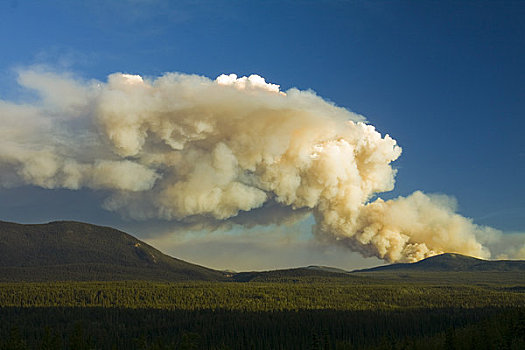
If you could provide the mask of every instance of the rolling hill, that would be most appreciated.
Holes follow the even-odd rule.
[[[224,273],[186,262],[166,255],[154,248],[130,235],[116,229],[77,222],[65,221],[30,225],[5,222],[0,221],[0,281],[26,281],[97,280],[101,281],[120,280],[145,280],[174,281],[193,280],[218,281],[227,279]]]
[[[521,260],[484,260],[455,253],[447,253],[439,255],[433,256],[414,263],[400,263],[376,267],[368,269],[360,270],[353,272],[385,272],[389,271],[402,272],[479,272],[483,271],[490,272],[496,272],[525,271],[525,261]]]
[[[71,221],[62,221],[43,224],[20,224],[0,221],[0,282],[35,281],[116,281],[127,280],[162,281],[225,281],[248,282],[314,282],[331,281],[362,282],[366,279],[404,279],[445,281],[451,278],[464,278],[473,281],[507,277],[511,281],[524,279],[525,261],[489,261],[461,255],[449,253],[428,258],[415,263],[393,264],[349,272],[335,268],[323,266],[315,266],[267,271],[235,272],[218,271],[193,264],[169,256],[128,234],[112,228]]]
[[[256,272],[241,272],[233,275],[233,280],[241,282],[294,282],[299,281],[306,282],[339,281],[364,283],[368,280],[397,282],[404,281],[445,283],[454,282],[475,283],[501,281],[521,283],[525,281],[525,261],[521,260],[514,261],[508,260],[491,261],[479,259],[454,253],[447,253],[431,257],[414,263],[399,263],[360,270],[355,270],[350,272],[340,269],[322,266],[312,266],[290,269]]]

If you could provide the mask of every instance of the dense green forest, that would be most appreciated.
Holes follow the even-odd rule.
[[[202,282],[180,283],[138,282],[63,282],[41,283],[12,283],[0,284],[0,307],[104,307],[195,310],[204,309],[216,310],[265,311],[327,309],[336,310],[391,310],[409,308],[441,308],[448,307],[469,308],[492,307],[519,307],[525,305],[525,287],[509,285],[438,285],[411,283],[395,283],[385,284],[368,282],[370,284],[324,282],[310,283],[262,283]]]
[[[503,308],[459,309],[454,308],[398,310],[394,311],[353,311],[319,310],[252,312],[244,311],[210,310],[162,310],[107,308],[11,308],[0,308],[0,332],[3,349],[259,349],[465,349],[523,349],[525,344],[525,315],[523,310]]]
[[[374,281],[369,279],[368,283],[348,282],[307,282],[299,280],[291,283],[233,283],[194,282],[190,283],[122,282],[0,283],[0,349],[324,349],[525,349],[525,287],[521,284],[488,283],[479,285],[447,285],[411,282]]]

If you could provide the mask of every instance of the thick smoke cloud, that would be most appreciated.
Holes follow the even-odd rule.
[[[312,211],[316,220],[315,233],[318,238],[345,245],[367,256],[375,256],[390,261],[413,261],[444,252],[456,252],[485,258],[491,255],[481,238],[495,234],[492,229],[475,225],[470,220],[455,213],[452,201],[446,196],[430,196],[420,192],[393,200],[371,200],[376,194],[393,189],[396,172],[390,164],[401,155],[401,149],[390,136],[380,134],[360,116],[326,101],[311,91],[292,89],[282,92],[278,85],[266,83],[263,78],[255,75],[239,78],[234,75],[222,75],[215,80],[195,75],[168,73],[156,79],[118,73],[109,76],[107,82],[81,81],[70,76],[30,69],[20,72],[19,84],[40,96],[34,101],[23,103],[0,101],[0,185],[5,187],[29,184],[47,188],[90,189],[108,191],[105,208],[138,219],[158,218],[196,223],[200,222],[234,220],[249,225],[251,214],[258,225],[263,220],[287,221],[280,215],[268,215],[274,208],[285,207],[290,221]]]

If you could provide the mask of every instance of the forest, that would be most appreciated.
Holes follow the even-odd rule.
[[[0,283],[0,349],[316,349],[331,350],[344,349],[525,349],[525,288],[522,283],[437,283],[364,279],[321,281],[299,280],[291,282],[186,282],[172,283],[131,281],[109,282]]]

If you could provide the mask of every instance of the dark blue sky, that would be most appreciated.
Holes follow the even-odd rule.
[[[319,95],[364,116],[383,133],[389,133],[403,148],[403,155],[394,164],[399,169],[395,191],[381,196],[389,198],[419,190],[455,196],[459,203],[459,211],[476,222],[509,232],[525,232],[525,142],[523,137],[525,109],[525,1],[183,1],[141,0],[113,1],[14,1],[0,1],[0,99],[17,99],[20,92],[16,85],[15,68],[39,64],[74,73],[87,79],[104,80],[109,73],[120,72],[155,76],[167,71],[202,74],[213,78],[223,73],[258,74],[286,89],[292,87],[315,90]],[[100,199],[94,193],[25,189],[0,191],[0,215],[2,219],[22,221],[46,221],[45,215],[105,223],[120,223],[113,213],[105,213],[95,205]],[[64,203],[76,203],[85,209],[78,212],[64,207]],[[128,222],[119,224],[129,229],[135,224]]]

